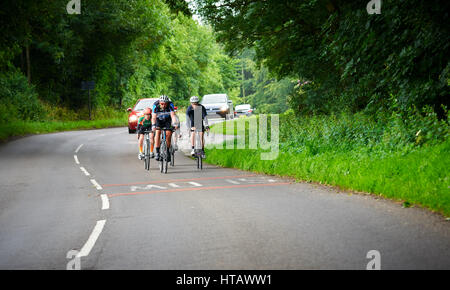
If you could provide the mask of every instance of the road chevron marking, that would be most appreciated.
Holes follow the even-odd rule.
[[[103,229],[106,222],[106,220],[100,220],[99,222],[98,220],[92,232],[87,241],[77,255],[77,257],[83,257],[88,256],[90,252],[95,244],[99,236]]]
[[[288,185],[292,183],[290,182],[280,182],[278,183],[255,184],[245,184],[235,185],[221,186],[199,187],[181,188],[177,188],[162,190],[158,190],[138,192],[118,193],[108,194],[109,198],[121,196],[139,195],[159,193],[170,192],[190,191],[203,190],[207,190],[226,189],[237,188],[254,187],[269,186],[284,185]]]

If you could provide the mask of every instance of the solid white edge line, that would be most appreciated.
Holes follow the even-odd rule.
[[[88,256],[91,250],[95,244],[100,234],[101,233],[106,222],[106,220],[100,220],[99,222],[98,220],[92,232],[87,241],[77,255],[77,257],[83,257]]]
[[[78,152],[84,144],[80,144],[82,145],[79,145],[75,151],[75,153],[79,153]]]
[[[84,167],[80,167],[80,169],[86,176],[90,176],[89,172],[87,172],[87,171]]]
[[[106,194],[102,194],[101,196],[102,202],[102,210],[106,210],[109,209],[109,200],[107,195]]]
[[[77,155],[74,155],[74,157],[76,164],[78,164],[79,166],[80,163],[78,159]]]
[[[103,188],[94,180],[96,179],[92,179],[90,180],[92,184],[96,187],[97,190],[102,190]]]

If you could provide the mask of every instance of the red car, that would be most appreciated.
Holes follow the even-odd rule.
[[[134,109],[129,108],[126,110],[130,113],[128,117],[128,130],[130,134],[135,133],[137,128],[138,119],[143,115],[143,112],[145,108],[151,108],[152,110],[154,102],[158,100],[158,98],[144,98],[138,100],[133,108]]]

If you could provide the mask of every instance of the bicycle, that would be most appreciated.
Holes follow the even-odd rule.
[[[200,170],[204,169],[203,168],[203,159],[202,157],[203,153],[202,142],[200,138],[200,134],[197,134],[202,131],[200,131],[196,129],[193,133],[196,134],[195,138],[194,157],[196,160],[197,169]],[[209,133],[207,130],[207,134],[209,137]]]
[[[174,130],[171,128],[160,128],[161,132],[161,136],[160,155],[159,166],[161,174],[162,173],[167,173],[168,163],[168,153],[171,154],[169,149],[168,151],[167,149],[166,130]],[[173,154],[171,157],[173,158]]]
[[[150,136],[151,130],[145,130],[144,133],[144,142],[143,146],[144,156],[144,166],[145,170],[150,170]]]

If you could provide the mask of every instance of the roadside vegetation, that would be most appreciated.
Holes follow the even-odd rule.
[[[133,106],[138,99],[166,94],[180,107],[186,107],[190,96],[216,92],[228,92],[237,85],[237,74],[235,70],[235,60],[227,55],[215,39],[212,29],[193,20],[186,1],[141,0],[95,1],[82,2],[81,15],[69,15],[66,11],[67,0],[57,0],[44,3],[39,1],[7,0],[2,6],[0,22],[3,32],[0,38],[0,140],[13,136],[54,131],[127,125],[126,109]],[[89,113],[88,91],[81,90],[81,81],[95,81],[95,89],[91,91],[91,119]]]
[[[448,121],[439,120],[429,107],[425,112],[411,111],[408,116],[397,113],[373,116],[362,113],[354,114],[343,113],[327,116],[321,115],[304,118],[296,117],[292,110],[280,115],[280,133],[279,156],[274,160],[261,160],[261,153],[268,151],[248,149],[249,139],[248,118],[240,118],[232,122],[246,123],[246,149],[207,149],[207,161],[217,165],[275,175],[292,177],[299,181],[316,182],[349,190],[371,193],[403,202],[403,206],[421,205],[450,217],[450,125]],[[227,132],[225,124],[215,124],[211,132],[242,136],[242,132],[237,131],[237,125],[234,126],[234,132]],[[268,132],[270,136],[270,121]]]
[[[440,0],[383,1],[381,14],[368,15],[365,3],[358,0],[277,0],[255,1],[231,0],[195,0],[196,11],[191,10],[185,0],[104,0],[83,2],[81,15],[68,15],[65,10],[68,0],[42,1],[7,0],[2,6],[0,22],[3,32],[0,38],[0,141],[14,136],[77,129],[126,126],[126,109],[133,106],[137,99],[167,94],[180,109],[188,106],[190,96],[214,93],[227,93],[236,105],[247,103],[258,113],[280,113],[280,154],[276,160],[264,161],[259,158],[260,150],[208,150],[208,161],[225,166],[294,177],[300,180],[323,183],[357,191],[364,191],[403,201],[405,206],[419,204],[450,216],[450,179],[449,128],[450,88],[449,19],[450,1]],[[88,92],[81,90],[81,81],[95,81],[95,88],[91,93],[92,113],[89,121]],[[192,19],[193,12],[201,17],[200,23]],[[224,125],[215,125],[213,132],[218,130]]]
[[[240,98],[255,107],[257,113],[280,113],[280,153],[277,159],[270,161],[260,160],[261,150],[231,150],[209,149],[207,154],[209,162],[224,166],[294,177],[300,180],[323,183],[351,190],[367,192],[402,201],[405,207],[417,204],[450,216],[450,150],[448,109],[450,105],[450,61],[448,36],[450,32],[448,25],[450,2],[441,0],[382,1],[382,14],[367,14],[365,2],[355,0],[319,1],[299,1],[277,0],[258,1],[222,0],[218,6],[216,0],[197,0],[200,13],[213,27],[220,41],[225,44],[227,51],[237,53],[243,73]]]

